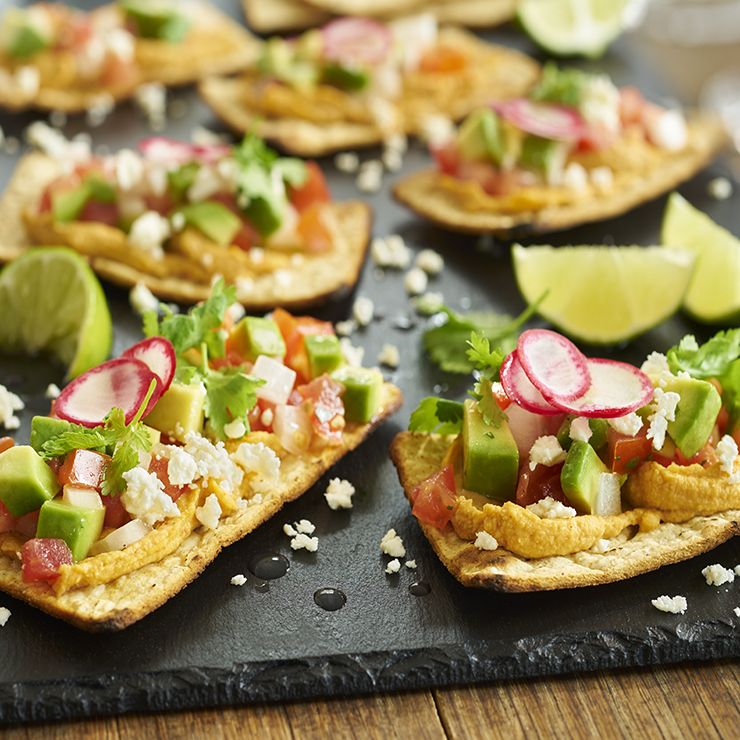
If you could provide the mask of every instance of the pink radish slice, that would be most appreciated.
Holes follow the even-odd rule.
[[[567,141],[576,141],[582,137],[586,130],[585,124],[579,113],[573,109],[552,103],[533,101],[526,98],[518,98],[509,101],[493,103],[491,107],[501,116],[506,119],[525,132],[548,139]]]
[[[330,22],[321,28],[324,47],[324,55],[327,60],[345,64],[366,64],[373,65],[381,63],[386,59],[392,44],[392,34],[388,26],[379,21],[370,18],[358,17],[343,17]]]
[[[143,403],[152,381],[157,379],[150,369],[141,361],[130,357],[121,357],[104,362],[81,375],[64,388],[55,402],[55,411],[60,418],[89,428],[102,425],[104,418],[113,407],[122,408],[127,424],[132,420]],[[152,408],[158,397],[156,390],[147,407],[147,412]]]
[[[144,363],[157,378],[161,386],[160,395],[168,389],[173,379],[176,368],[176,355],[171,341],[162,336],[154,336],[141,341],[130,347],[122,353],[122,357],[132,357]]]
[[[138,144],[139,151],[146,157],[154,161],[169,164],[184,164],[195,161],[205,164],[213,163],[224,157],[229,156],[234,148],[228,144],[219,144],[203,145],[193,144],[162,136],[155,136],[141,140]]]
[[[616,418],[626,415],[646,405],[652,399],[654,388],[649,378],[639,369],[629,364],[607,359],[588,359],[587,363],[591,377],[591,385],[583,396],[573,401],[552,401],[557,406],[564,411],[587,417]]]
[[[563,414],[562,410],[549,403],[531,382],[524,371],[519,360],[516,349],[505,358],[500,371],[501,383],[506,393],[512,401],[526,410],[536,414],[545,415]]]
[[[517,343],[517,353],[519,361],[528,378],[548,402],[553,404],[557,401],[569,402],[582,396],[590,386],[591,381],[586,358],[570,340],[555,332],[542,329],[533,329],[522,332]]]

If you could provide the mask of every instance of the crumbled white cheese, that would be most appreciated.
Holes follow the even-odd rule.
[[[620,112],[620,102],[621,98],[619,90],[607,74],[600,74],[590,76],[581,94],[581,99],[578,107],[581,114],[587,122],[612,133],[618,133],[621,127]]]
[[[142,159],[137,153],[130,149],[124,148],[118,152],[114,157],[115,176],[118,186],[122,191],[126,192],[130,191],[140,185],[143,179],[143,175],[144,167]]]
[[[91,155],[91,139],[87,136],[77,136],[69,141],[60,130],[51,127],[43,121],[38,120],[31,124],[25,129],[24,134],[26,141],[49,156],[56,159],[75,162],[89,159]]]
[[[324,494],[327,503],[331,509],[336,510],[340,508],[352,508],[352,497],[355,492],[354,486],[348,481],[344,479],[332,478]]]
[[[102,125],[115,108],[115,98],[107,92],[96,95],[89,104],[86,110],[85,120],[87,125],[92,128]]]
[[[240,586],[245,585],[247,581],[246,577],[242,574],[237,574],[231,578],[231,584],[236,586]]]
[[[0,384],[0,424],[7,429],[18,429],[20,426],[20,421],[15,414],[16,411],[23,410],[25,406],[21,398],[14,393],[10,391],[4,386]]]
[[[166,105],[167,89],[161,82],[150,82],[140,85],[135,91],[135,98],[136,102],[145,115],[150,126],[153,130],[158,131],[163,130],[166,125]]]
[[[385,572],[388,574],[392,574],[400,572],[401,565],[400,561],[396,558],[389,561],[386,567]]]
[[[359,167],[359,158],[357,154],[353,152],[341,152],[336,154],[334,160],[334,164],[339,171],[347,173],[356,173]]]
[[[681,111],[673,109],[663,111],[647,117],[646,128],[648,139],[656,146],[671,151],[679,151],[686,147],[688,140],[688,128],[684,117]]]
[[[449,141],[455,136],[455,124],[450,118],[441,114],[431,114],[423,117],[420,122],[418,133],[419,137],[428,145],[439,145]]]
[[[719,564],[713,564],[702,569],[701,573],[705,578],[708,585],[712,585],[719,586],[728,583],[734,582],[735,574],[732,570],[725,568]]]
[[[44,394],[46,398],[50,399],[54,399],[58,398],[61,393],[61,391],[57,385],[51,382],[47,387]]]
[[[164,486],[155,473],[149,473],[141,467],[136,467],[122,474],[127,485],[121,496],[121,500],[127,512],[134,518],[140,519],[150,526],[169,517],[175,517],[180,515],[180,510],[169,495],[164,492]]]
[[[636,435],[643,426],[643,419],[634,412],[621,417],[607,419],[609,424],[618,433],[630,436]]]
[[[569,433],[569,437],[573,440],[587,442],[591,437],[593,433],[590,426],[588,418],[584,417],[578,417],[571,422]]]
[[[356,185],[359,190],[363,192],[370,193],[378,192],[382,186],[383,165],[381,161],[377,160],[367,160],[360,165],[356,181]]]
[[[347,337],[351,335],[357,328],[357,322],[353,319],[347,319],[349,320],[339,321],[335,323],[335,333],[340,337]]]
[[[358,367],[362,365],[364,354],[364,347],[355,347],[347,337],[342,337],[339,341],[341,352],[348,365]]]
[[[417,255],[414,262],[415,266],[420,268],[429,275],[436,275],[442,272],[444,268],[444,258],[437,252],[431,249],[423,249]]]
[[[249,477],[250,486],[253,491],[266,493],[273,488],[279,479],[280,459],[272,449],[261,442],[257,443],[249,443],[245,442],[240,445],[235,452],[230,455],[231,460],[237,463],[246,473]]]
[[[643,363],[641,367],[641,371],[646,374],[654,385],[658,384],[659,380],[663,377],[671,375],[667,359],[664,354],[657,352],[652,352]]]
[[[409,560],[405,562],[405,567],[409,569],[415,569],[417,568],[417,564],[415,560]]]
[[[291,537],[295,537],[298,533],[294,527],[290,523],[286,523],[283,527],[283,531],[287,536]]]
[[[438,313],[441,309],[444,303],[444,295],[440,292],[435,292],[429,291],[418,296],[412,297],[410,301],[415,310],[422,315],[432,315]]]
[[[399,269],[405,269],[411,264],[412,252],[406,245],[404,239],[400,235],[394,234],[384,238],[380,237],[373,238],[370,247],[371,256],[375,264],[380,267],[387,267]]]
[[[647,434],[647,438],[653,440],[653,445],[654,449],[658,450],[662,448],[664,444],[668,421],[673,421],[675,418],[675,410],[680,399],[680,394],[673,392],[666,392],[661,388],[656,388],[654,392],[653,401],[650,405],[650,409],[654,412],[647,418],[650,424]]]
[[[589,177],[585,168],[579,162],[571,162],[565,168],[562,173],[560,180],[561,185],[576,192],[581,192],[585,190],[588,184]]]
[[[243,305],[237,301],[229,305],[226,311],[234,324],[238,323],[246,314],[246,311]]]
[[[372,322],[375,308],[372,300],[365,296],[358,296],[353,304],[352,310],[353,316],[358,325],[363,326],[367,326]]]
[[[610,543],[608,539],[602,539],[597,540],[591,548],[590,547],[591,551],[602,554],[606,552],[610,549]]]
[[[134,247],[140,249],[156,259],[160,259],[164,257],[163,242],[171,236],[171,228],[169,220],[155,211],[147,211],[136,219],[132,224],[128,236],[128,242]]]
[[[684,614],[687,608],[687,601],[685,597],[681,596],[670,597],[666,595],[663,595],[651,601],[652,605],[659,610],[665,612],[677,614]]]
[[[388,343],[385,343],[378,357],[378,362],[392,368],[397,368],[400,362],[400,351],[396,346]]]
[[[38,94],[40,87],[40,72],[37,67],[30,65],[23,65],[16,69],[14,75],[14,79],[23,96],[27,98],[33,98]]]
[[[589,179],[596,189],[603,192],[609,190],[613,187],[614,179],[614,174],[612,169],[607,166],[599,166],[589,170]]]
[[[142,316],[148,311],[158,311],[159,305],[159,300],[144,283],[139,282],[129,291],[129,302],[133,310],[138,314]]]
[[[411,295],[420,295],[426,291],[428,283],[427,273],[419,267],[413,267],[404,275],[404,286],[407,292]]]
[[[738,446],[734,439],[729,435],[724,435],[716,446],[716,452],[720,460],[720,469],[729,474],[729,482],[734,483],[740,482],[740,471],[736,472],[734,470],[735,462],[738,457]]]
[[[291,541],[290,545],[293,550],[305,549],[311,552],[316,552],[318,548],[318,537],[310,537],[306,534],[302,533],[298,533]]]
[[[5,607],[0,607],[0,627],[4,627],[8,621],[11,615],[11,613],[9,609]]]
[[[308,534],[312,534],[315,530],[315,525],[307,519],[301,519],[299,522],[295,523],[295,528],[298,533]]]
[[[167,471],[168,477],[171,483],[176,486],[188,485],[194,481],[198,473],[197,464],[194,458],[181,447],[173,445],[167,447],[167,452],[168,462]]]
[[[576,510],[551,497],[547,497],[525,507],[540,518],[555,519],[576,517]]]
[[[232,493],[242,481],[244,474],[240,466],[231,460],[223,442],[219,440],[215,445],[205,438],[193,431],[184,435],[184,450],[193,457],[196,463],[198,473],[206,480],[212,478],[221,486],[226,493]]]
[[[406,551],[401,538],[392,527],[384,536],[381,541],[380,548],[382,552],[396,558],[405,557]]]
[[[196,508],[195,515],[200,523],[209,529],[215,529],[218,525],[222,510],[216,494],[210,494],[206,499],[203,506]]]
[[[717,200],[726,200],[733,194],[733,186],[729,179],[725,177],[718,177],[711,180],[708,184],[707,189],[710,196]]]
[[[478,549],[492,551],[498,549],[498,541],[489,532],[484,531],[477,532],[474,544]]]
[[[234,284],[236,289],[237,298],[241,301],[249,301],[255,290],[256,284],[254,279],[250,277],[238,276],[236,279]]]
[[[740,617],[740,607],[735,607],[733,610],[734,614],[739,617]]]
[[[399,150],[391,148],[385,148],[382,153],[381,157],[384,167],[390,172],[396,172],[400,170],[403,164],[403,154]]]
[[[530,470],[534,470],[537,464],[542,464],[546,466],[552,466],[564,461],[567,453],[562,447],[556,436],[552,435],[546,435],[536,439],[530,451]]]

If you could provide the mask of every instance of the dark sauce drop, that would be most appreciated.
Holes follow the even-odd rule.
[[[430,594],[431,588],[429,584],[422,581],[418,581],[410,584],[408,589],[411,594],[415,596],[424,596]]]
[[[289,560],[284,556],[277,553],[267,552],[269,553],[261,553],[252,557],[248,564],[249,571],[257,578],[264,581],[277,579],[285,575],[289,569]]]
[[[346,604],[346,598],[345,594],[337,589],[331,588],[322,588],[315,592],[314,597],[315,604],[328,611],[335,611],[340,609]]]

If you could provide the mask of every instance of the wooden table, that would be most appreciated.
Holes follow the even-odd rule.
[[[578,674],[530,680],[507,681],[445,689],[296,703],[158,714],[137,714],[75,722],[12,727],[0,731],[1,740],[138,740],[142,738],[199,740],[212,738],[227,740],[254,737],[294,740],[314,738],[398,738],[420,740],[487,738],[513,740],[534,737],[676,739],[732,738],[740,735],[740,664],[731,660],[588,674]]]

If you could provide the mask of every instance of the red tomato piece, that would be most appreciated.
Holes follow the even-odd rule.
[[[120,215],[118,206],[114,203],[103,203],[93,200],[89,200],[84,206],[77,220],[81,222],[94,222],[103,223],[115,227],[118,225]]]
[[[4,452],[4,451],[13,447],[15,443],[13,437],[4,436],[6,437],[0,437],[0,453]]]
[[[505,410],[511,404],[511,400],[508,396],[499,382],[492,383],[492,393],[498,406],[501,410]]]
[[[272,311],[272,319],[277,323],[286,344],[286,355],[284,359],[284,364],[294,370],[297,374],[296,384],[303,384],[308,383],[310,379],[310,373],[308,356],[304,344],[304,337],[312,335],[320,335],[329,336],[335,334],[332,323],[306,316],[300,317],[294,317],[286,310],[279,307]]]
[[[340,444],[345,423],[344,418],[344,408],[341,396],[345,387],[325,374],[308,383],[297,387],[298,391],[310,407],[305,409],[309,414],[312,426],[316,434],[332,443]]]
[[[168,473],[168,469],[169,459],[162,457],[152,456],[149,468],[150,473],[155,473],[164,486],[164,492],[175,502],[184,491],[187,486],[177,486],[171,483]]]
[[[64,540],[53,538],[32,538],[23,544],[21,551],[22,573],[24,582],[36,582],[45,581],[52,584],[59,576],[59,567],[64,564],[73,565],[72,552]]]
[[[131,517],[125,508],[122,502],[120,493],[116,493],[111,495],[101,496],[101,500],[105,508],[104,528],[108,528],[115,529],[131,521]]]
[[[561,488],[561,474],[563,463],[551,466],[537,464],[534,470],[530,470],[529,465],[525,464],[521,471],[517,488],[515,502],[521,506],[527,506],[549,497],[568,506],[572,506]]]
[[[118,55],[108,53],[101,74],[101,82],[105,87],[114,88],[123,88],[135,85],[140,81],[140,73],[137,64],[133,61],[122,60]]]
[[[412,513],[416,518],[441,530],[449,523],[453,512],[457,506],[453,466],[447,465],[416,486],[412,493],[414,501]]]
[[[296,228],[308,253],[313,254],[322,254],[331,251],[333,245],[331,232],[324,221],[324,211],[321,203],[316,202],[301,211]]]
[[[711,443],[707,442],[702,449],[690,458],[686,458],[677,448],[674,462],[684,466],[694,464],[698,464],[705,468],[715,463],[719,463],[719,459],[714,448]]]
[[[317,163],[313,161],[305,162],[307,173],[306,181],[300,187],[288,186],[288,197],[291,204],[300,212],[317,203],[326,203],[332,200],[331,192],[323,172]]]
[[[612,471],[620,474],[633,472],[639,465],[647,460],[653,454],[652,441],[646,437],[648,429],[644,424],[636,436],[620,434],[610,426],[607,431],[608,448],[607,459],[607,464]]]
[[[634,125],[641,125],[643,115],[645,106],[645,99],[639,89],[633,86],[627,86],[620,89],[620,116],[622,124],[625,128]]]
[[[93,488],[100,492],[102,484],[104,472],[111,459],[110,456],[91,450],[77,449],[68,453],[58,472],[59,483],[63,486],[68,484]]]
[[[443,145],[430,147],[430,153],[436,162],[440,172],[447,175],[456,176],[460,163],[460,155],[454,140],[452,140]]]
[[[425,51],[421,58],[419,65],[420,71],[428,73],[443,73],[456,72],[465,69],[468,63],[468,59],[467,55],[456,49],[445,47],[436,46],[432,47]]]
[[[156,195],[153,193],[145,194],[144,199],[147,210],[151,210],[155,211],[162,216],[168,216],[175,206],[175,202],[169,193],[166,192],[160,195]]]
[[[18,518],[16,523],[15,530],[26,537],[30,538],[35,537],[37,529],[39,514],[39,510],[35,510]]]
[[[4,503],[0,500],[0,533],[4,533],[12,531],[16,526],[17,518],[11,515]]]

